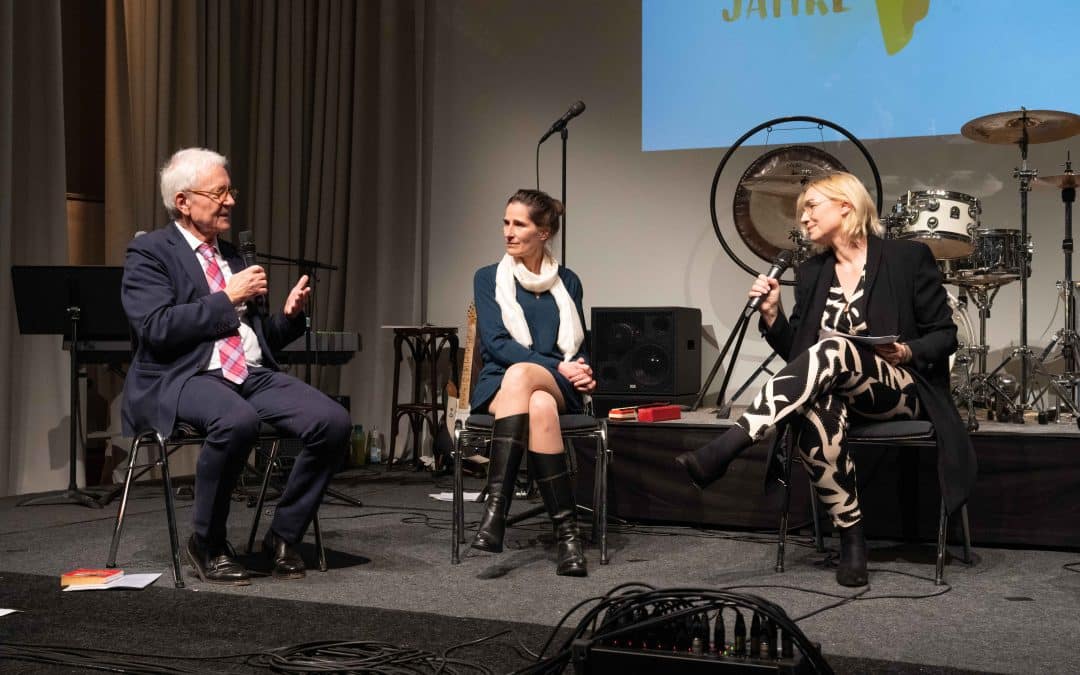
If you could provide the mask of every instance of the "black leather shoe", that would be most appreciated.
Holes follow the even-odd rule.
[[[209,583],[225,584],[242,586],[251,584],[248,572],[235,558],[235,554],[226,542],[219,550],[212,550],[201,545],[193,533],[187,542],[186,553],[190,564],[201,581]]]
[[[306,568],[303,559],[294,548],[272,530],[268,530],[262,544],[263,553],[268,557],[273,564],[272,576],[279,579],[295,579],[304,578],[306,574]]]

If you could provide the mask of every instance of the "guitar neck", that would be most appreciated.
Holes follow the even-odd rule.
[[[477,323],[475,305],[470,303],[467,313],[467,324],[464,357],[462,367],[458,400],[461,407],[468,408],[471,393],[472,367],[474,356],[476,329]]]

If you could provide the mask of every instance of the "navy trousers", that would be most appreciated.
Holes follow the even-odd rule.
[[[195,480],[194,531],[206,543],[217,546],[226,540],[226,524],[233,490],[257,438],[260,421],[265,421],[280,431],[300,439],[305,447],[297,458],[285,489],[279,500],[270,529],[292,545],[300,541],[316,512],[331,476],[340,468],[346,452],[351,426],[349,416],[342,406],[317,390],[289,375],[265,368],[254,367],[241,385],[224,380],[220,370],[200,372],[185,383],[178,402],[177,418],[204,431],[207,439],[198,457]]]

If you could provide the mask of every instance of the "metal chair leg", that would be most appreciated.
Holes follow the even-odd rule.
[[[784,462],[784,480],[780,522],[778,536],[777,558],[774,569],[778,573],[784,572],[785,566],[786,540],[789,522],[791,483],[792,457],[793,448],[787,442],[787,430],[776,441],[779,446],[787,445]]]
[[[810,484],[810,498],[812,521],[815,543],[815,549],[817,553],[825,553],[825,548],[819,509],[819,504],[813,484]]]
[[[961,508],[961,521],[963,541],[963,550],[964,554],[963,561],[966,564],[972,564],[971,541],[971,533],[967,507],[965,503]]]
[[[463,512],[464,508],[462,462],[460,447],[460,429],[454,429],[454,446],[451,450],[453,465],[453,489],[451,518],[452,522],[452,539],[451,564],[460,564],[460,545],[463,541]]]
[[[600,423],[598,456],[603,459],[599,462],[598,474],[594,480],[600,484],[600,493],[599,502],[596,509],[598,516],[600,531],[601,566],[609,563],[607,534],[608,522],[608,475],[610,463],[609,449],[607,443],[606,423],[602,419]]]
[[[592,496],[591,523],[591,540],[594,545],[600,544],[601,538],[601,520],[602,501],[603,497],[602,492],[602,478],[603,466],[602,449],[599,437],[594,438],[594,476]]]
[[[315,543],[318,559],[318,564],[321,572],[326,572],[328,569],[328,565],[322,537],[321,528],[317,511],[313,519],[313,526],[315,538]]]
[[[948,515],[945,504],[944,499],[941,502],[939,520],[939,525],[937,541],[937,549],[935,573],[935,585],[944,585],[943,575],[944,561],[947,538]]]
[[[271,449],[267,459],[267,464],[264,474],[256,506],[254,517],[249,534],[246,551],[247,555],[252,553],[257,532],[268,487],[271,474],[277,462],[277,457],[279,441],[275,439],[271,445]]]
[[[129,456],[129,460],[121,499],[118,510],[106,565],[109,568],[115,568],[119,542],[121,534],[132,481],[138,453],[142,440],[142,434],[133,439]]]
[[[160,454],[160,463],[164,485],[167,517],[173,563],[174,582],[175,588],[184,588],[181,567],[178,532],[171,479],[168,463],[168,453],[164,437],[159,432],[156,436],[156,441]]]

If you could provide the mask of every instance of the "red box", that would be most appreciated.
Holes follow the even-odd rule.
[[[679,405],[661,405],[663,406],[642,407],[637,412],[637,417],[639,422],[657,422],[681,419],[681,409]]]

